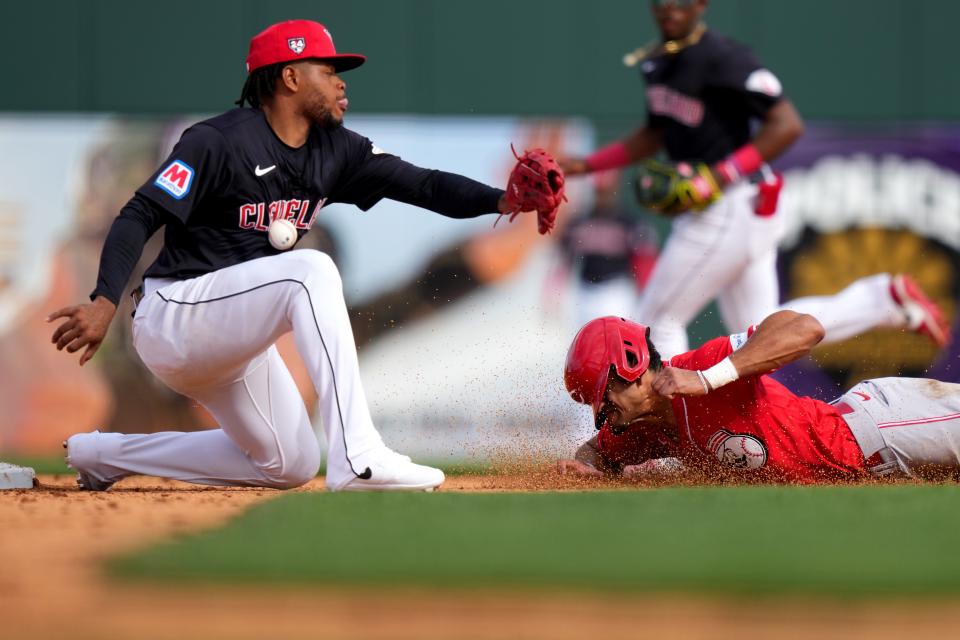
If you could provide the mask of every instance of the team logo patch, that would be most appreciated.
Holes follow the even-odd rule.
[[[305,38],[301,37],[288,38],[288,46],[291,51],[297,55],[301,54],[305,48]]]
[[[773,97],[777,97],[781,95],[782,91],[782,86],[779,80],[773,73],[766,69],[759,69],[752,72],[748,77],[745,84],[747,90],[757,93],[761,93]]]
[[[155,185],[169,194],[175,199],[180,200],[188,194],[191,188],[195,170],[184,162],[179,160],[175,160],[163,170],[154,182]]]
[[[767,458],[767,450],[762,441],[754,436],[747,434],[734,434],[722,428],[707,441],[707,448],[723,463],[736,469],[748,470],[757,469],[765,465]]]
[[[747,331],[742,333],[734,334],[729,336],[731,347],[735,351],[742,347],[747,341],[749,337]]]

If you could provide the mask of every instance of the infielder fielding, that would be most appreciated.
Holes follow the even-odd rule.
[[[722,477],[740,473],[739,479],[788,482],[810,482],[888,476],[940,476],[960,472],[960,385],[926,379],[888,378],[863,381],[831,404],[795,395],[766,374],[807,354],[824,336],[823,328],[814,317],[785,310],[774,313],[749,332],[710,340],[699,348],[663,362],[645,326],[612,315],[592,320],[578,332],[568,352],[564,384],[575,401],[592,406],[599,433],[577,450],[574,460],[560,460],[560,471],[596,475],[606,472],[645,475],[669,474],[687,468]]]
[[[185,132],[169,158],[124,207],[110,229],[102,253],[98,281],[90,303],[59,309],[49,319],[64,319],[51,337],[58,349],[83,350],[80,365],[91,359],[103,340],[123,290],[148,238],[165,225],[164,247],[147,272],[133,322],[134,346],[149,369],[171,388],[200,402],[219,421],[219,430],[133,435],[97,432],[74,435],[66,442],[68,463],[78,471],[81,489],[103,490],[130,474],[144,474],[214,485],[248,485],[285,488],[301,485],[317,475],[321,453],[299,393],[273,343],[291,330],[320,398],[320,411],[328,444],[327,485],[330,490],[430,490],[445,481],[441,470],[419,465],[385,446],[371,419],[359,374],[357,356],[338,271],[327,254],[310,250],[287,251],[310,229],[325,203],[352,203],[366,211],[384,197],[399,200],[455,218],[538,209],[541,232],[550,230],[563,192],[563,177],[551,159],[536,151],[524,155],[511,176],[507,193],[458,175],[416,167],[386,152],[341,125],[349,104],[340,73],[361,66],[365,56],[337,53],[328,29],[314,21],[296,20],[273,25],[251,39],[247,63],[248,76],[237,108],[193,126]]]
[[[671,356],[688,350],[686,325],[715,298],[725,325],[733,331],[757,322],[779,308],[779,295],[775,264],[782,223],[775,210],[782,179],[765,165],[788,149],[803,132],[803,122],[773,72],[764,67],[749,49],[708,29],[701,20],[708,0],[652,0],[652,10],[662,41],[632,55],[630,62],[638,63],[646,82],[647,123],[627,137],[599,150],[588,157],[561,162],[568,175],[612,169],[639,162],[663,150],[673,164],[665,165],[650,161],[639,172],[636,184],[640,204],[674,218],[671,232],[632,317],[652,327],[654,339],[664,354]],[[827,328],[827,341],[841,340],[878,326],[905,327],[924,333],[942,346],[950,337],[939,312],[909,278],[881,274],[860,280],[834,298],[810,299],[784,305],[817,317]],[[758,121],[755,136],[751,127]]]

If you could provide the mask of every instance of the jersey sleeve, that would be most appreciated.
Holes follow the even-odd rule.
[[[738,95],[752,116],[763,119],[770,108],[784,97],[781,82],[773,72],[764,67],[752,51],[741,45],[732,45],[729,50],[715,58],[712,72],[708,81],[710,85]]]
[[[751,326],[747,331],[740,333],[712,339],[697,349],[673,357],[670,361],[670,365],[678,368],[690,370],[703,370],[716,364],[743,346],[755,330],[756,326]]]
[[[161,166],[137,192],[165,211],[182,221],[186,222],[197,207],[209,194],[225,190],[228,184],[227,158],[228,154],[226,141],[220,131],[210,125],[200,124],[186,130],[170,155]]]
[[[424,208],[453,218],[467,218],[497,211],[497,203],[503,191],[459,175],[416,166],[380,149],[368,139],[353,132],[346,132],[348,162],[343,175],[332,197],[333,201],[353,204],[364,210],[368,210],[382,199],[387,198]]]

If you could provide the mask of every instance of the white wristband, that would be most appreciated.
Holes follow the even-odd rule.
[[[713,391],[738,379],[739,375],[735,367],[728,356],[720,362],[706,370],[702,371],[703,376]]]

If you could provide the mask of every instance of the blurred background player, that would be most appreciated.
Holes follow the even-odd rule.
[[[627,64],[639,63],[646,82],[647,124],[640,129],[582,159],[568,159],[562,163],[568,175],[607,170],[639,162],[663,150],[685,178],[676,183],[679,203],[668,212],[675,216],[669,236],[632,317],[653,328],[655,341],[667,357],[688,350],[687,326],[708,303],[716,299],[722,319],[729,330],[739,330],[769,315],[780,304],[775,258],[783,224],[776,212],[776,200],[783,180],[765,165],[788,149],[803,132],[803,123],[792,103],[784,96],[780,81],[744,46],[707,29],[702,19],[708,0],[652,0],[652,10],[662,41],[628,56]],[[813,298],[785,305],[816,316],[827,329],[827,341],[838,341],[877,326],[905,327],[925,333],[941,347],[950,337],[940,312],[911,279],[880,274],[857,282],[833,298]]]
[[[584,212],[569,219],[559,239],[563,262],[559,275],[568,276],[572,271],[571,298],[571,315],[574,326],[578,328],[593,318],[605,315],[631,315],[638,295],[648,279],[656,261],[658,246],[656,229],[622,206],[619,200],[620,171],[612,170],[593,174],[594,204]]]

